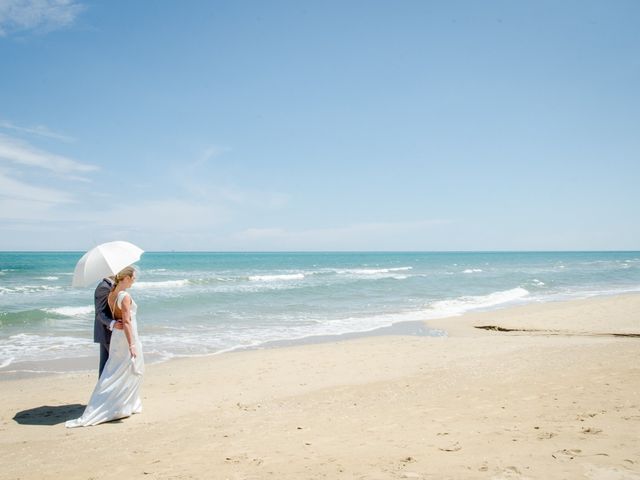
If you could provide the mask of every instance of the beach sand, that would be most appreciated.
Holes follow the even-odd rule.
[[[0,479],[120,479],[124,478],[173,479],[402,479],[565,479],[640,480],[640,294],[517,307],[427,322],[428,326],[449,332],[445,337],[383,336],[176,360],[148,367],[143,388],[144,413],[125,420],[82,429],[66,430],[63,421],[79,415],[95,383],[95,372],[9,380],[0,383]]]

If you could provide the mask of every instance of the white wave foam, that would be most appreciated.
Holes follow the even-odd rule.
[[[484,270],[475,268],[473,269],[466,269],[462,272],[465,273],[475,273],[484,272],[482,271]]]
[[[4,368],[10,365],[15,359],[15,357],[7,357],[9,358],[1,359],[0,360],[0,369]]]
[[[305,278],[305,275],[301,273],[291,274],[269,275],[257,275],[249,276],[249,281],[260,281],[264,282],[277,281],[301,280]]]
[[[90,315],[94,313],[94,306],[91,305],[87,306],[76,307],[68,306],[52,308],[47,308],[41,309],[48,313],[52,313],[66,316],[71,317],[84,317]]]
[[[90,339],[66,336],[51,336],[28,334],[16,334],[2,340],[0,340],[0,358],[4,364],[9,359],[13,359],[13,361],[29,361],[33,360],[40,361],[50,360],[60,358],[71,358],[96,354],[93,343]]]
[[[154,282],[137,282],[133,285],[132,289],[157,289],[176,288],[180,288],[189,285],[189,280],[184,279],[182,280],[173,280]]]
[[[33,293],[46,291],[59,290],[62,288],[58,286],[42,285],[24,285],[11,288],[4,287],[0,287],[0,293]]]
[[[537,286],[544,286],[545,284],[545,283],[537,279],[533,279],[532,282]]]
[[[47,276],[43,277],[37,277],[37,279],[42,280],[54,281],[59,279],[59,277],[55,276]]]
[[[335,270],[336,273],[341,274],[371,275],[387,274],[387,273],[412,270],[413,267],[409,266],[407,267],[383,268],[366,268],[344,269],[339,269]]]
[[[538,299],[544,302],[559,301],[597,297],[617,295],[640,292],[640,285],[630,286],[624,286],[601,289],[593,289],[588,287],[573,290],[569,289],[553,293],[546,294]]]
[[[172,330],[170,335],[145,335],[145,352],[152,351],[164,354],[170,352],[176,356],[197,356],[223,353],[245,348],[258,347],[263,344],[275,341],[303,339],[311,336],[334,335],[358,332],[364,332],[390,326],[397,322],[421,320],[425,318],[423,311],[408,311],[406,312],[386,313],[359,317],[353,316],[339,318],[318,320],[312,319],[301,324],[293,325],[284,324],[276,325],[264,325],[258,326],[254,329],[239,329],[231,327],[222,330],[206,329],[195,331],[190,330],[180,331]]]
[[[510,290],[494,292],[490,294],[482,296],[465,296],[450,300],[437,301],[430,305],[432,312],[436,317],[460,315],[468,311],[488,308],[518,300],[529,295],[529,291],[521,287],[518,287]]]

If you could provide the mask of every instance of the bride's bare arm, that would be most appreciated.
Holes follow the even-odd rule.
[[[132,357],[136,357],[137,353],[135,347],[135,340],[131,323],[131,299],[129,295],[127,295],[123,298],[121,306],[122,318],[123,329],[129,346],[129,350]]]

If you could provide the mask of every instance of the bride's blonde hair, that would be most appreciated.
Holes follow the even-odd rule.
[[[121,281],[126,277],[132,277],[136,270],[133,266],[127,266],[115,275],[115,282],[113,287],[115,288],[118,284]]]

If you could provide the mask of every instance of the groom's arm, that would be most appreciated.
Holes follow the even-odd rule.
[[[103,281],[96,289],[94,295],[94,301],[95,313],[97,320],[107,328],[111,330],[113,326],[111,323],[115,321],[112,316],[108,303],[108,296],[111,290],[109,286]]]

